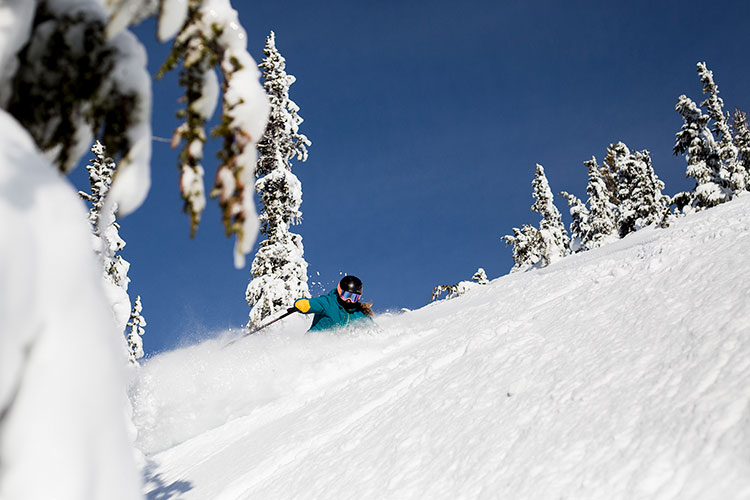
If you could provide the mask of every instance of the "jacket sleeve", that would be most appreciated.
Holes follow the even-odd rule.
[[[317,297],[308,299],[305,298],[299,299],[294,303],[294,307],[304,314],[317,313],[322,313],[324,309],[324,305],[325,297]]]

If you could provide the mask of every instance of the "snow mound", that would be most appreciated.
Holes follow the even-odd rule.
[[[750,497],[750,345],[750,195],[680,220],[665,230],[647,228],[605,247],[569,257],[545,269],[505,276],[460,297],[397,316],[378,317],[382,332],[352,332],[341,335],[302,335],[303,328],[286,327],[236,343],[236,348],[218,350],[219,340],[159,356],[144,367],[134,398],[142,427],[159,420],[172,420],[148,431],[150,455],[149,498],[160,498],[179,490],[181,499],[310,498],[548,498],[725,499]],[[189,428],[191,419],[202,423],[166,440],[167,428]]]

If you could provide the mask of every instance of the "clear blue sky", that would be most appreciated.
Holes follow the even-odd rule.
[[[266,35],[273,29],[289,73],[298,77],[290,92],[305,120],[300,129],[312,140],[308,161],[292,167],[303,185],[303,223],[294,229],[303,236],[310,278],[329,290],[344,272],[363,278],[366,296],[378,311],[426,305],[434,286],[469,279],[478,267],[484,267],[491,279],[506,274],[512,264],[510,251],[499,238],[521,224],[539,222],[531,210],[531,183],[535,162],[544,165],[555,195],[564,189],[584,197],[586,180],[584,161],[595,155],[600,162],[608,144],[622,140],[632,149],[648,149],[669,195],[693,186],[684,179],[685,160],[671,156],[674,136],[683,122],[673,108],[680,93],[702,100],[695,62],[706,61],[713,72],[728,111],[736,106],[750,112],[748,45],[750,2],[718,0],[710,5],[697,1],[557,2],[523,1],[405,2],[295,1],[235,2],[248,33],[250,51],[259,63]],[[153,187],[145,204],[134,214],[120,221],[127,246],[122,255],[131,262],[130,296],[142,295],[148,327],[143,343],[148,354],[202,338],[219,329],[243,326],[250,311],[244,299],[252,254],[245,269],[237,270],[232,265],[232,241],[224,237],[215,202],[210,202],[196,239],[190,240],[188,218],[181,213],[175,150],[155,141],[152,167]],[[174,75],[154,83],[154,136],[170,137],[176,122],[179,92]],[[168,45],[155,43],[153,23],[136,29],[148,47],[152,74],[167,56]],[[209,185],[217,168],[212,147],[205,160]],[[566,202],[558,196],[557,205],[567,218]],[[80,186],[82,168],[74,177]]]

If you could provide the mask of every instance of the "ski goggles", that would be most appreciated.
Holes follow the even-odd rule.
[[[337,285],[337,291],[341,299],[345,301],[355,303],[359,301],[362,295],[363,294],[359,294],[347,291],[342,291],[341,287]]]

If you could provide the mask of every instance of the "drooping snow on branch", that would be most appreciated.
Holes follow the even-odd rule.
[[[108,14],[102,2],[94,0],[72,2],[41,0],[14,7],[12,13],[17,15],[17,37],[25,41],[17,46],[12,42],[8,48],[16,51],[2,54],[1,59],[7,62],[0,88],[0,106],[7,110],[28,130],[41,150],[45,152],[63,173],[70,171],[89,146],[94,136],[100,137],[112,156],[120,157],[119,185],[112,196],[123,212],[130,212],[142,202],[148,189],[151,139],[150,118],[151,101],[150,78],[147,73],[145,51],[132,34],[126,31],[108,37],[106,32]]]
[[[191,235],[197,230],[206,203],[204,181],[203,146],[207,138],[206,122],[213,114],[222,88],[222,117],[219,125],[212,134],[224,141],[218,155],[220,162],[211,196],[218,198],[227,235],[235,235],[235,266],[244,267],[244,257],[252,247],[258,227],[252,192],[256,159],[255,147],[263,132],[268,114],[268,101],[258,81],[259,72],[254,61],[247,51],[247,36],[228,0],[190,0],[188,4],[186,21],[177,36],[172,52],[159,74],[174,69],[181,63],[180,83],[185,89],[185,108],[177,114],[184,122],[174,131],[173,146],[185,141],[180,154],[180,186],[185,210],[191,217]],[[217,68],[223,77],[220,87],[216,73]]]
[[[0,48],[0,63],[4,69],[0,77],[0,107],[10,112],[32,136],[40,149],[64,172],[69,172],[97,136],[119,164],[108,202],[116,203],[121,214],[130,213],[143,202],[150,186],[151,127],[151,80],[146,67],[145,48],[126,27],[158,13],[158,35],[162,41],[179,33],[163,72],[182,64],[181,84],[186,88],[184,122],[175,133],[175,142],[186,139],[180,161],[182,193],[194,233],[205,205],[202,157],[206,119],[211,116],[222,93],[222,119],[214,134],[223,140],[219,171],[211,194],[219,199],[227,234],[236,236],[234,264],[241,267],[254,242],[258,226],[251,189],[244,189],[254,182],[255,144],[263,132],[268,112],[268,102],[259,81],[259,72],[247,49],[247,36],[228,0],[31,0],[14,2],[4,8],[4,43]],[[219,85],[217,70],[223,77]]]

